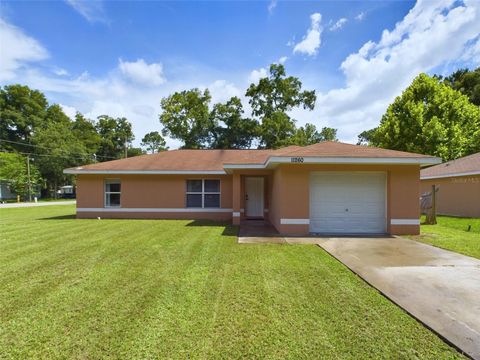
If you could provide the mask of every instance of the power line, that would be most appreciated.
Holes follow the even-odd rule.
[[[2,149],[3,150],[0,150],[1,153],[13,153],[25,155],[30,155],[34,157],[40,156],[41,157],[64,158],[62,159],[74,159],[85,160],[93,156],[88,154],[84,156],[78,157],[80,156],[64,155],[54,155],[31,153],[15,151],[10,151]]]
[[[27,146],[36,147],[51,150],[61,151],[63,152],[70,153],[66,150],[59,149],[47,147],[44,146],[27,143],[25,143],[14,141],[4,139],[0,139],[0,143],[3,142],[22,145]],[[115,157],[103,156],[104,155],[87,154],[90,156],[95,156],[96,158],[115,159],[119,159]]]

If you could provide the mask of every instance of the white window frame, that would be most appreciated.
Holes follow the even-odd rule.
[[[121,207],[121,198],[122,198],[121,194],[122,184],[121,179],[105,179],[104,184],[104,207],[107,208],[117,208]],[[112,194],[119,194],[120,196],[120,204],[118,205],[107,205],[107,197]],[[120,192],[117,192],[107,191],[107,185],[109,184],[120,184]]]
[[[208,179],[187,179],[185,184],[186,188],[185,197],[185,207],[195,209],[195,208],[210,209],[214,209],[221,208],[221,180],[219,179],[212,179],[206,178]],[[194,195],[201,195],[202,204],[201,207],[191,207],[187,206],[187,197],[189,194]],[[205,207],[205,195],[219,195],[219,206],[217,207]],[[219,191],[217,192],[206,192],[205,189],[205,181],[209,181],[210,180],[219,181]],[[202,183],[202,191],[200,192],[194,192],[188,191],[188,181],[201,181]]]

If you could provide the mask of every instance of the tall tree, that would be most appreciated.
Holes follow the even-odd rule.
[[[144,147],[153,154],[153,153],[168,150],[168,147],[166,147],[166,142],[165,140],[159,132],[155,131],[146,134],[143,138],[141,144]]]
[[[125,150],[127,150],[134,138],[131,123],[125,118],[114,118],[107,115],[102,115],[97,118],[96,129],[101,138],[101,139],[97,154],[97,158],[101,161],[116,159],[125,157]]]
[[[79,139],[77,139],[71,130],[71,125],[69,122],[53,121],[38,129],[35,134],[34,142],[36,146],[35,150],[34,159],[47,183],[47,195],[55,194],[59,186],[70,181],[70,177],[62,173],[65,168],[81,165],[92,161],[83,144]]]
[[[175,93],[161,100],[162,113],[160,115],[160,121],[163,126],[162,134],[169,137],[180,140],[184,143],[183,148],[190,149],[197,149],[209,147],[212,141],[212,132],[215,127],[209,112],[209,105],[211,98],[208,88],[202,92],[197,88],[189,90]]]
[[[423,153],[441,157],[445,160],[450,160],[480,151],[480,108],[471,103],[466,96],[444,84],[437,79],[421,73],[413,82],[388,108],[382,118],[379,127],[372,133],[371,144],[390,149]]]
[[[75,116],[75,119],[72,124],[72,131],[75,137],[81,141],[84,145],[87,153],[92,155],[97,153],[98,149],[100,145],[101,139],[95,127],[95,123],[91,120],[84,117],[81,113],[77,112]]]
[[[10,85],[0,88],[0,138],[2,139],[21,143],[30,142],[35,130],[45,119],[48,103],[43,93],[37,90],[32,90],[28,86],[16,85]],[[15,149],[19,151],[27,151],[32,149],[18,144],[10,143],[8,144],[3,144],[3,147],[9,149]]]
[[[258,131],[258,122],[253,119],[243,117],[244,112],[241,100],[237,97],[233,97],[223,104],[219,103],[215,104],[211,113],[212,123],[216,124],[217,126],[214,132],[214,142],[212,145],[213,148],[222,149],[246,149],[251,147],[252,141],[256,138]]]
[[[298,78],[291,76],[287,77],[283,64],[271,64],[268,77],[260,79],[257,84],[251,84],[246,92],[246,96],[250,98],[249,102],[252,108],[253,115],[261,118],[260,136],[261,146],[268,148],[277,148],[289,143],[291,137],[295,135],[295,121],[287,113],[294,108],[299,107],[306,109],[313,110],[316,99],[315,91],[302,91],[302,83]]]

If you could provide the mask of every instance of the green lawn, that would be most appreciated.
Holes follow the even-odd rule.
[[[409,237],[415,240],[423,242],[446,249],[474,257],[480,258],[480,218],[461,218],[442,216],[437,216],[437,225],[421,225],[421,235]],[[470,231],[468,231],[469,224],[471,226]]]
[[[73,205],[0,210],[0,358],[62,358],[85,359],[116,358],[196,358],[209,359],[214,358],[345,359],[440,359],[461,358],[460,354],[369,286],[316,245],[236,245],[236,228],[219,224],[187,221],[125,220],[75,220]]]

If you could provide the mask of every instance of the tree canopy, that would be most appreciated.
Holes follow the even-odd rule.
[[[152,153],[168,150],[168,147],[166,147],[166,141],[158,131],[154,131],[146,134],[143,138],[141,144],[141,146],[145,147],[147,151],[149,151]]]
[[[114,118],[107,115],[102,115],[97,118],[96,126],[96,130],[101,139],[98,148],[97,157],[108,159],[116,159],[125,157],[125,152],[131,144],[134,139],[132,128],[132,124],[125,118]]]
[[[359,137],[362,142],[366,141],[373,145],[390,149],[422,153],[438,156],[446,160],[453,159],[480,151],[480,108],[470,102],[468,97],[437,79],[424,74],[420,74],[412,83],[388,108],[382,118],[378,128],[363,132]]]
[[[298,78],[291,76],[286,76],[285,67],[281,64],[272,64],[269,69],[269,75],[259,80],[257,84],[251,84],[247,90],[246,95],[252,108],[252,114],[260,119],[260,125],[258,133],[261,146],[267,148],[276,148],[287,145],[292,144],[296,131],[295,120],[290,117],[288,112],[297,107],[302,107],[313,111],[316,99],[315,91],[302,91],[302,83]]]
[[[160,121],[163,126],[162,134],[184,142],[183,148],[193,149],[197,149],[209,147],[211,140],[214,124],[210,116],[209,105],[211,98],[210,94],[208,90],[201,91],[195,88],[195,89],[177,92],[161,100],[161,107],[163,111],[160,116]]]
[[[471,71],[467,69],[461,69],[454,72],[450,75],[444,78],[440,76],[436,76],[443,81],[443,83],[460,92],[468,97],[471,103],[480,106],[480,66],[476,69]]]
[[[258,132],[258,122],[253,119],[244,117],[243,105],[238,97],[233,97],[223,104],[219,103],[215,104],[211,113],[211,120],[215,129],[213,133],[213,140],[212,147],[219,149],[245,149],[250,148],[252,143],[256,137]]]
[[[26,86],[18,85],[11,85],[0,88],[0,152],[6,156],[12,152],[21,157],[4,160],[0,165],[0,174],[13,174],[7,167],[11,168],[15,160],[17,164],[24,163],[27,153],[32,162],[32,169],[38,173],[45,181],[44,195],[48,195],[56,192],[56,187],[73,181],[73,177],[62,173],[65,168],[93,162],[117,159],[125,156],[125,141],[127,141],[128,155],[132,156],[142,154],[143,150],[130,146],[133,139],[132,126],[126,118],[112,118],[106,115],[99,117],[96,122],[85,118],[81,113],[77,113],[74,120],[69,118],[58,104],[49,104],[44,94],[37,90],[33,90]],[[22,185],[13,185],[18,194],[22,194]],[[20,171],[15,176],[19,183],[23,182]]]

